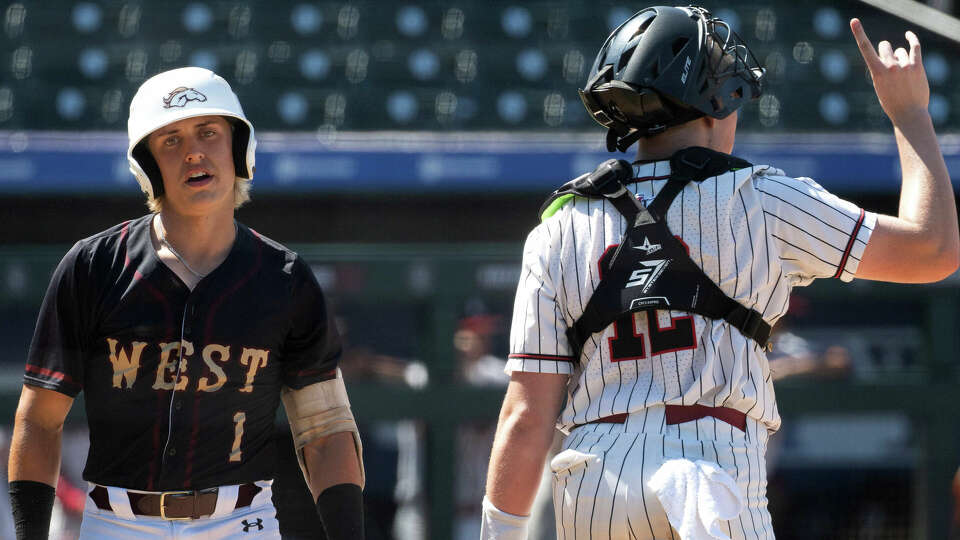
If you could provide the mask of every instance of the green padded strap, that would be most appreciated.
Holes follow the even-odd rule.
[[[551,217],[563,207],[568,202],[573,199],[576,195],[569,193],[560,196],[553,200],[543,212],[540,217],[541,222],[545,221]]]

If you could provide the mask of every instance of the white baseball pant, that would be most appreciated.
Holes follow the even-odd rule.
[[[181,521],[172,521],[157,517],[134,515],[130,505],[125,489],[109,487],[110,504],[114,511],[99,509],[91,498],[87,497],[80,530],[80,540],[146,540],[167,539],[171,540],[202,539],[268,539],[277,540],[281,538],[276,513],[271,497],[271,481],[259,481],[255,483],[262,489],[255,496],[249,506],[234,509],[237,493],[237,486],[223,486],[218,489],[217,507],[213,515]],[[88,492],[95,486],[90,484]]]
[[[666,425],[663,406],[657,406],[629,415],[626,423],[593,423],[573,428],[561,451],[551,462],[554,478],[554,501],[558,540],[579,538],[657,540],[684,540],[670,522],[661,502],[648,485],[649,480],[665,461],[680,458],[693,461],[700,460],[718,464],[735,482],[745,507],[735,518],[718,522],[725,536],[734,540],[774,539],[770,515],[767,509],[765,452],[768,434],[763,425],[747,417],[745,432],[712,417],[671,425]]]

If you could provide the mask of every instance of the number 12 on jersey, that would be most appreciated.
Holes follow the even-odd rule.
[[[646,328],[641,330],[637,328],[637,313],[631,313],[624,316],[614,322],[614,335],[607,340],[611,362],[638,360],[647,358],[645,334],[648,338],[650,343],[650,356],[696,348],[697,344],[696,334],[692,315],[672,317],[670,326],[662,327],[659,322],[656,310],[645,311],[647,322]]]

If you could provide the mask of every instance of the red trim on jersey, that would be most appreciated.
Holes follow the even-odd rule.
[[[657,315],[657,311],[661,310],[656,310],[653,317],[651,317],[648,311],[648,327],[653,327],[649,323],[652,323],[656,326],[655,331],[661,331],[676,330],[676,325],[675,320],[682,318],[691,319],[691,316],[673,318],[671,315],[670,322],[669,326],[662,326],[659,321],[659,317]]]
[[[691,335],[690,342],[693,345],[686,345],[671,349],[659,350],[653,351],[653,339],[651,336],[651,356],[655,356],[667,353],[688,350],[692,350],[697,348],[697,342],[695,324],[692,315],[674,317],[670,316],[670,327],[665,327],[661,326],[656,312],[652,313],[648,312],[648,324],[652,315],[653,323],[656,327],[656,332],[667,331],[676,331],[676,320],[689,320],[691,324]]]
[[[844,251],[836,273],[832,278],[840,278],[845,268],[849,256],[860,229],[865,219],[865,211],[861,207],[859,217]]]
[[[612,244],[606,247],[606,248],[599,258],[597,263],[598,267],[598,276],[602,279],[604,274],[603,263],[608,253],[612,250],[618,247],[621,244]]]
[[[576,361],[573,356],[544,355],[540,354],[519,353],[508,354],[508,358],[527,359],[541,360],[570,362],[572,363]]]
[[[61,381],[74,385],[80,386],[73,378],[63,372],[55,371],[30,364],[26,364],[25,372],[26,371],[33,374],[41,375],[50,379]]]
[[[130,220],[123,223],[123,225],[118,242],[123,245],[124,253],[124,268],[128,267],[130,262],[129,253],[126,247],[125,240],[128,232]]]
[[[674,237],[678,240],[685,250],[687,255],[689,256],[690,252],[690,248],[689,247],[680,235],[674,235]]]

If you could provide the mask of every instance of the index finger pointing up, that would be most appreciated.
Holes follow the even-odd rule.
[[[878,69],[884,65],[868,38],[859,19],[855,18],[850,20],[850,26],[860,51],[870,70]]]

